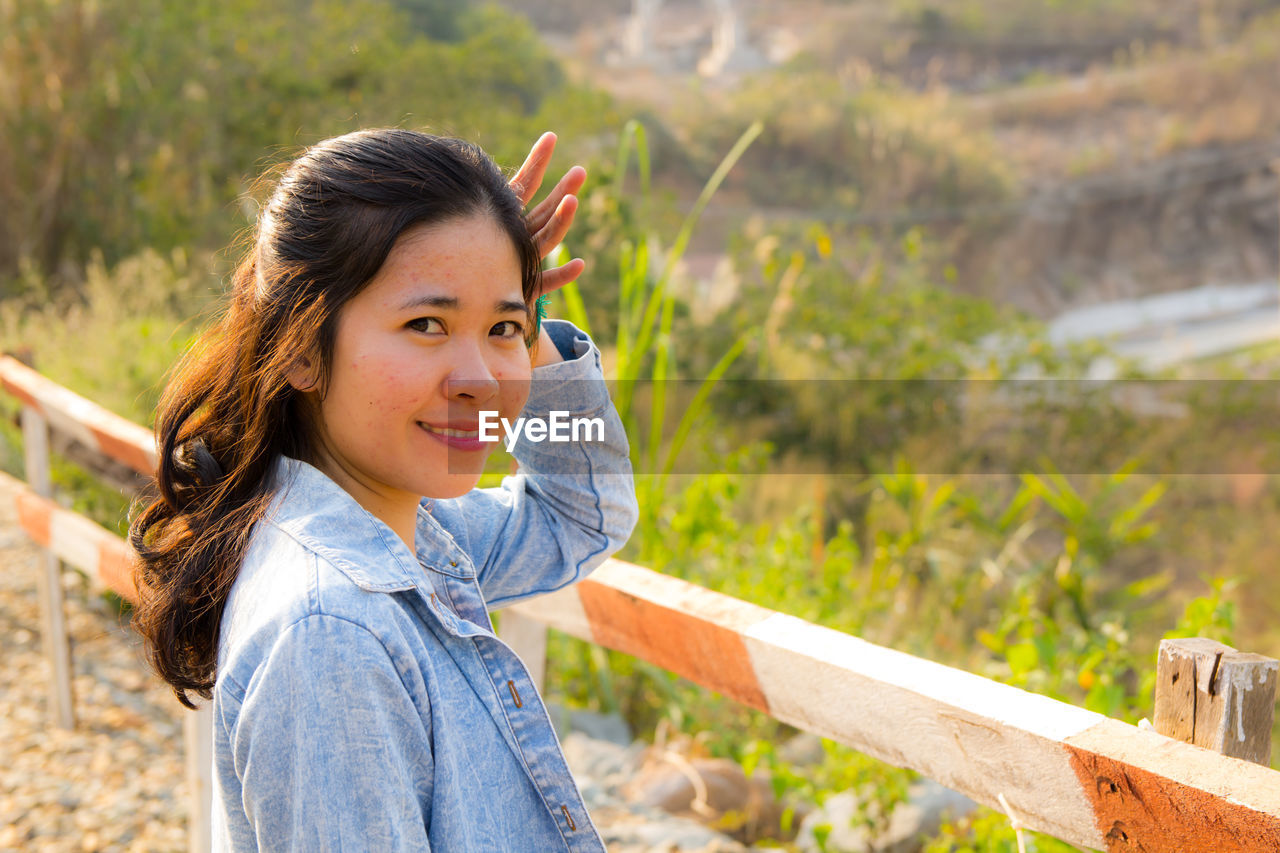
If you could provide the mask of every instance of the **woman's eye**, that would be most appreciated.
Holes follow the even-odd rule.
[[[490,330],[491,334],[496,333],[501,337],[508,338],[523,337],[524,331],[523,325],[515,321],[504,321],[497,324]]]
[[[408,328],[421,332],[439,332],[443,331],[443,324],[438,318],[430,317],[422,317],[410,321],[406,324]]]

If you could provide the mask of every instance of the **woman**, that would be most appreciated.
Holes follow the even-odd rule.
[[[563,321],[542,322],[533,307],[541,291],[577,277],[580,260],[539,276],[539,251],[564,236],[584,173],[575,168],[526,222],[521,200],[489,158],[469,143],[403,130],[375,130],[334,138],[310,148],[286,170],[257,225],[256,240],[235,274],[229,309],[220,324],[179,366],[158,409],[158,497],[135,517],[131,530],[144,597],[136,619],[155,665],[187,705],[187,690],[213,700],[215,849],[239,850],[603,850],[524,664],[493,634],[487,610],[575,582],[624,544],[637,518],[627,442],[604,385],[598,351],[585,334]],[[545,418],[554,411],[603,421],[602,441],[515,443],[520,470],[496,489],[474,489],[492,444],[478,435],[480,413]],[[541,139],[513,183],[532,196],[555,142]]]

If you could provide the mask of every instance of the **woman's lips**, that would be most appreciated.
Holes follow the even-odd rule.
[[[466,451],[476,451],[489,448],[494,442],[480,440],[478,427],[467,429],[451,426],[436,426],[423,422],[417,422],[428,435],[454,449]]]

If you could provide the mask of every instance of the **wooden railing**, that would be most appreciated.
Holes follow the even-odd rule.
[[[515,606],[502,613],[502,633],[540,679],[547,627],[640,657],[797,727],[835,740],[898,766],[911,768],[1010,816],[1011,820],[1076,844],[1115,851],[1280,851],[1280,772],[894,650],[624,562],[610,559],[589,578],[565,590]],[[127,599],[134,598],[129,550],[120,537],[50,501],[47,451],[49,429],[71,436],[80,449],[144,473],[153,469],[155,453],[152,435],[6,357],[0,359],[0,387],[22,401],[28,483],[15,485],[18,519],[29,535],[48,550],[41,589],[46,649],[51,665],[51,711],[56,724],[73,725],[68,655],[57,574],[61,560]],[[208,708],[187,715],[187,764],[192,793],[191,850],[208,849],[212,734]],[[1227,730],[1228,693],[1216,689],[1222,651],[1208,653],[1214,668],[1198,674],[1184,661],[1197,688],[1187,696],[1215,696],[1217,731]],[[1232,676],[1237,690],[1258,689],[1247,707],[1267,707],[1267,731],[1274,702],[1276,661],[1251,661],[1257,684]],[[1236,724],[1258,730],[1257,712]]]

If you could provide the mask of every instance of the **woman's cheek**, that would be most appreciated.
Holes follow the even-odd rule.
[[[523,410],[529,396],[530,386],[529,379],[523,380],[509,380],[501,383],[501,409],[507,417],[514,418]]]
[[[514,418],[522,411],[528,399],[531,388],[531,369],[527,354],[523,353],[495,375],[499,383],[499,406],[503,416]]]

